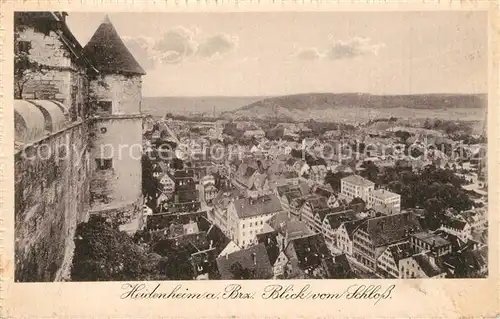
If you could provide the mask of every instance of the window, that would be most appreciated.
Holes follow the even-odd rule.
[[[97,113],[100,114],[111,114],[112,112],[112,102],[110,101],[99,101],[97,105]]]
[[[96,164],[97,170],[104,170],[111,169],[112,167],[112,159],[96,159]]]
[[[29,53],[29,52],[31,49],[31,42],[29,41],[18,41],[18,51],[22,53]]]

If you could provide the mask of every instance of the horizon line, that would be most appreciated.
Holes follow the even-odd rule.
[[[143,98],[148,98],[171,97],[189,98],[212,97],[219,97],[217,98],[226,97],[249,97],[247,98],[256,97],[280,97],[300,95],[313,94],[332,94],[336,95],[355,94],[361,95],[384,96],[411,96],[434,95],[488,95],[488,92],[468,93],[451,93],[447,92],[437,93],[396,93],[380,94],[376,93],[356,92],[342,92],[338,93],[330,92],[306,92],[304,93],[281,94],[257,95],[147,95],[149,96],[143,95]]]

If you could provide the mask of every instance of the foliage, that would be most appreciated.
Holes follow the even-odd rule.
[[[159,195],[159,190],[161,189],[161,185],[158,179],[153,176],[153,166],[151,161],[146,154],[142,156],[142,185],[143,195],[147,201],[151,201],[153,203],[152,207],[156,207],[156,201]]]
[[[331,185],[332,189],[336,192],[340,192],[341,188],[341,179],[350,175],[352,175],[350,173],[342,172],[332,173],[331,171],[327,171],[327,173],[325,177],[325,182]]]
[[[387,185],[390,190],[401,195],[401,205],[403,209],[407,208],[420,207],[426,210],[428,221],[432,223],[437,224],[444,215],[446,209],[452,208],[458,212],[470,209],[473,203],[465,191],[460,187],[467,182],[463,177],[458,177],[450,170],[441,169],[431,165],[426,167],[423,171],[416,173],[403,167],[390,168],[384,171],[381,175],[379,181],[384,182],[388,182]]]
[[[244,268],[238,261],[230,266],[230,271],[233,276],[233,278],[237,280],[254,279],[255,277],[255,271],[247,268]]]
[[[156,242],[153,248],[154,252],[162,256],[159,267],[162,275],[166,276],[171,280],[191,280],[194,276],[194,271],[191,262],[191,254],[188,249],[188,245],[181,244],[174,244],[172,240],[161,240]]]
[[[113,227],[101,217],[94,216],[88,222],[78,225],[75,235],[75,248],[72,268],[71,271],[72,280],[77,281],[114,281],[137,280],[153,280],[161,278],[158,268],[158,259],[153,255],[148,254],[144,249],[134,243],[131,237],[124,233]]]

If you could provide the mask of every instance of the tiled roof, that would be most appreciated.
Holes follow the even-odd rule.
[[[323,264],[326,271],[329,279],[352,279],[356,278],[355,274],[347,257],[345,254],[341,254],[334,257],[330,257],[323,259]]]
[[[355,230],[366,221],[365,219],[361,219],[361,220],[352,221],[348,222],[345,222],[344,225],[346,229],[348,235],[351,240],[352,240],[353,237],[352,237]]]
[[[98,70],[107,73],[121,73],[142,75],[146,74],[125,45],[112,24],[109,20],[105,20],[98,28],[90,40],[84,48],[84,52],[94,64]]]
[[[396,242],[405,238],[412,233],[420,231],[421,229],[420,225],[414,216],[408,213],[402,213],[400,214],[396,214],[368,219],[365,223],[360,226],[360,228],[366,231],[371,237],[371,239],[375,247],[386,245]]]
[[[338,228],[342,223],[356,220],[355,216],[355,212],[352,210],[348,210],[338,213],[331,213],[325,216],[332,230],[334,230]]]
[[[212,224],[208,230],[207,233],[207,239],[208,241],[216,251],[217,255],[229,244],[230,240],[222,231],[220,228],[215,225]]]
[[[372,196],[374,196],[380,199],[385,200],[390,199],[401,195],[394,193],[387,190],[381,189],[377,189],[371,192]]]
[[[273,277],[273,270],[265,247],[263,243],[217,258],[217,264],[221,278],[226,280],[231,279],[269,279]],[[247,278],[238,278],[236,272],[238,267],[238,263],[243,271],[241,271]]]
[[[412,236],[417,238],[426,243],[437,248],[438,247],[446,246],[452,243],[449,242],[449,241],[442,237],[437,234],[429,232],[417,232],[412,235]]]
[[[263,233],[256,235],[256,236],[258,243],[261,243],[265,245],[266,249],[271,265],[274,265],[278,257],[280,252],[279,249],[277,237],[278,233],[277,231],[272,231],[274,232]]]
[[[342,182],[343,181],[356,185],[365,187],[369,186],[373,186],[376,185],[372,182],[358,175],[352,175],[342,178]]]
[[[448,228],[460,230],[463,230],[467,224],[466,222],[455,218],[448,218],[450,219],[445,219],[443,222],[443,226],[447,227]]]
[[[395,244],[394,244],[387,247],[387,248],[391,254],[397,266],[399,264],[399,260],[406,258],[412,255],[414,252],[411,247],[410,243],[407,241],[399,243]]]
[[[297,238],[291,241],[295,250],[295,253],[299,262],[298,267],[303,270],[316,268],[321,265],[321,260],[326,257],[330,256],[330,253],[323,238],[320,234],[316,234],[308,237]]]
[[[433,277],[438,275],[444,272],[444,270],[440,267],[439,267],[438,263],[430,261],[432,257],[431,257],[425,254],[418,254],[413,256],[413,258],[426,275],[428,277]]]
[[[254,216],[272,213],[276,213],[282,211],[282,207],[280,201],[276,195],[265,195],[254,199],[248,198],[237,199],[234,201],[234,205],[239,218],[246,218]]]

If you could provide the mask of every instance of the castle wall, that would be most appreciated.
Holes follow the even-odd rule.
[[[71,118],[75,120],[83,118],[83,115],[87,106],[88,94],[88,81],[85,68],[76,64],[66,45],[61,42],[60,37],[56,32],[51,31],[47,34],[35,31],[34,27],[27,27],[19,33],[18,41],[26,41],[30,42],[29,56],[30,60],[38,63],[43,70],[35,72],[27,72],[21,81],[26,81],[22,88],[22,99],[40,99],[57,100],[70,108]],[[16,97],[19,93],[19,88],[15,82],[14,91]]]
[[[15,254],[16,263],[15,281],[48,281],[59,280],[68,273],[72,254],[73,238],[77,223],[87,220],[89,196],[89,155],[87,150],[88,142],[87,124],[79,122],[38,142],[15,154]]]

